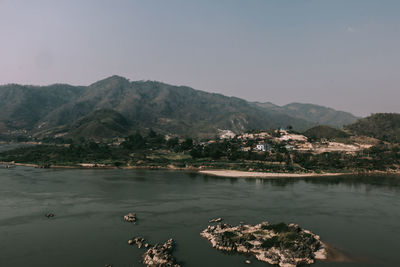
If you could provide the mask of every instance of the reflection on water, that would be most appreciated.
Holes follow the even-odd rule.
[[[341,176],[319,177],[293,178],[272,178],[264,179],[258,178],[246,179],[246,183],[256,183],[269,184],[273,186],[283,187],[290,186],[299,182],[300,181],[307,183],[314,184],[318,184],[322,186],[335,185],[344,185],[354,187],[366,187],[368,188],[383,187],[388,189],[397,191],[400,190],[400,176],[396,175],[350,175],[348,176]],[[222,178],[224,179],[228,179],[231,181],[239,179],[234,178]]]
[[[0,266],[66,266],[103,266],[111,262],[115,266],[141,266],[139,262],[142,251],[126,245],[127,240],[138,234],[154,242],[161,242],[173,236],[177,243],[176,257],[187,266],[247,266],[244,262],[246,256],[225,254],[215,250],[198,233],[207,226],[209,218],[223,217],[225,222],[236,224],[241,221],[248,223],[258,223],[265,220],[272,222],[294,222],[321,235],[322,239],[333,247],[359,261],[333,262],[318,262],[313,266],[396,266],[398,259],[397,253],[399,236],[400,206],[399,178],[386,176],[359,176],[339,177],[259,179],[218,178],[190,172],[132,170],[64,170],[17,167],[13,169],[0,169]],[[137,212],[138,225],[124,223],[121,216],[128,212]],[[51,211],[57,215],[50,220],[43,215]],[[269,266],[253,259],[252,266]]]

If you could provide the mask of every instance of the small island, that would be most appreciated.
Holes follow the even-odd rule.
[[[145,253],[142,256],[142,263],[149,267],[155,266],[176,267],[181,267],[177,262],[176,258],[172,255],[175,245],[175,241],[172,239],[167,240],[165,243],[161,244],[150,245],[143,237],[136,237],[128,240],[128,244],[131,245],[137,244],[135,245],[139,248],[143,247],[147,249]]]
[[[206,229],[201,232],[201,236],[209,240],[214,248],[224,251],[242,253],[255,256],[258,260],[273,264],[277,264],[282,267],[294,267],[303,264],[310,264],[314,263],[315,259],[327,259],[327,253],[326,246],[320,241],[320,237],[310,231],[302,229],[296,224],[284,224],[286,223],[271,224],[266,221],[256,225],[244,225],[234,226],[227,224],[209,225]]]

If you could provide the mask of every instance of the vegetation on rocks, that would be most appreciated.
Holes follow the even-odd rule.
[[[234,226],[226,224],[211,225],[201,232],[202,236],[210,241],[213,247],[219,250],[250,254],[255,256],[258,260],[287,267],[313,263],[315,259],[326,259],[327,253],[325,246],[320,240],[320,237],[307,230],[302,229],[298,225],[281,223],[277,224],[270,224],[266,221],[256,225],[244,225]]]

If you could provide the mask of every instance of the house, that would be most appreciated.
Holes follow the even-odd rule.
[[[269,151],[271,150],[271,146],[268,144],[264,143],[260,143],[256,145],[255,149],[259,151],[266,152],[264,151]]]

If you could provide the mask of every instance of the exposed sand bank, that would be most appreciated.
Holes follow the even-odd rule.
[[[351,173],[277,173],[255,172],[244,171],[228,170],[202,170],[198,172],[204,174],[208,175],[225,177],[242,178],[274,178],[278,177],[287,178],[292,178],[311,177],[334,176],[348,175]]]

